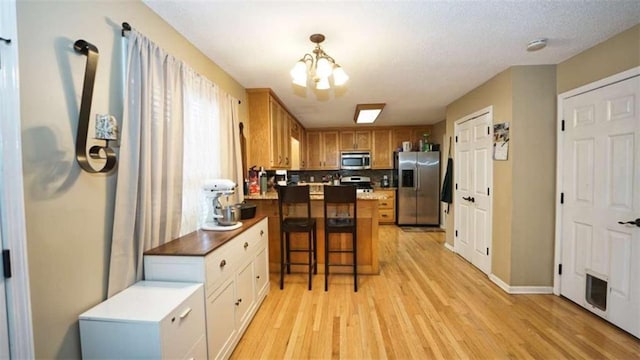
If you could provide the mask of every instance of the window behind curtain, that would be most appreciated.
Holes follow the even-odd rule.
[[[188,69],[185,72],[185,108],[183,174],[182,216],[180,235],[187,234],[198,229],[200,224],[201,208],[201,189],[206,179],[221,178],[221,163],[220,158],[225,155],[219,147],[220,141],[221,125],[219,106],[217,102],[218,94],[218,88],[208,80]]]

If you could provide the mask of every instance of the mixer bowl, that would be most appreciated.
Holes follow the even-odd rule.
[[[229,205],[223,207],[217,211],[220,216],[216,219],[219,225],[224,226],[232,226],[236,224],[239,220],[240,216],[240,209],[238,205]]]

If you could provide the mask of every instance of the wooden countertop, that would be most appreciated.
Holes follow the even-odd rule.
[[[163,255],[196,256],[204,256],[218,248],[242,233],[267,216],[260,215],[250,219],[241,220],[243,226],[235,230],[227,231],[218,231],[198,230],[173,240],[155,248],[145,251],[143,255]]]

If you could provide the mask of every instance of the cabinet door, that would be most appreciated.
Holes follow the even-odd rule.
[[[269,285],[268,255],[267,248],[265,247],[259,250],[254,261],[254,266],[256,297],[258,299],[262,297],[265,292],[267,292]]]
[[[270,98],[270,125],[269,134],[270,132],[269,141],[269,149],[272,167],[277,168],[281,167],[282,161],[282,156],[280,152],[280,137],[279,135],[280,131],[280,127],[282,112],[280,105],[272,98]]]
[[[255,296],[255,292],[254,285],[255,285],[253,267],[253,261],[249,261],[243,266],[239,270],[236,277],[236,300],[235,304],[236,308],[236,325],[239,330],[243,329],[248,323],[250,319],[251,309],[253,308]]]
[[[283,158],[283,162],[282,166],[287,169],[291,168],[291,124],[293,119],[286,110],[282,109],[283,112],[281,128],[280,132],[281,136],[280,146],[281,146],[280,150],[282,154]]]
[[[355,134],[355,139],[356,149],[359,150],[371,150],[372,148],[371,131],[365,130],[367,131],[356,131]]]
[[[405,141],[409,141],[413,142],[413,138],[412,131],[410,127],[404,127],[402,128],[397,128],[393,130],[392,147],[392,149],[396,150],[398,148],[402,148],[402,143]]]
[[[306,130],[301,126],[299,126],[300,136],[299,142],[300,160],[300,169],[306,169],[307,167],[307,145]]]
[[[391,169],[393,166],[393,152],[391,144],[391,130],[374,130],[373,133],[372,160],[372,169]]]
[[[339,136],[340,134],[340,150],[351,150],[355,149],[356,146],[355,141],[355,132],[353,131],[340,131]]]
[[[307,154],[307,169],[321,169],[323,160],[322,155],[321,149],[322,141],[322,133],[318,131],[308,131],[306,136],[307,138],[306,144]]]
[[[324,160],[322,168],[325,169],[331,169],[329,170],[339,169],[340,154],[339,147],[339,135],[337,131],[325,131],[323,133],[321,145],[323,145],[323,156]]]
[[[235,282],[233,276],[229,281],[225,282],[216,292],[207,298],[207,325],[208,353],[209,357],[215,359],[221,358],[225,353],[229,352],[237,333],[236,328],[236,311]]]

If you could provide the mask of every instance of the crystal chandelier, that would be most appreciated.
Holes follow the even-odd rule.
[[[335,61],[331,56],[324,52],[320,45],[325,40],[325,36],[321,34],[312,34],[309,39],[316,45],[313,51],[313,55],[307,53],[296,63],[290,73],[293,79],[293,83],[306,88],[309,78],[313,81],[316,89],[321,90],[326,90],[330,88],[330,77],[332,77],[334,86],[341,86],[345,84],[349,78],[345,71]]]

